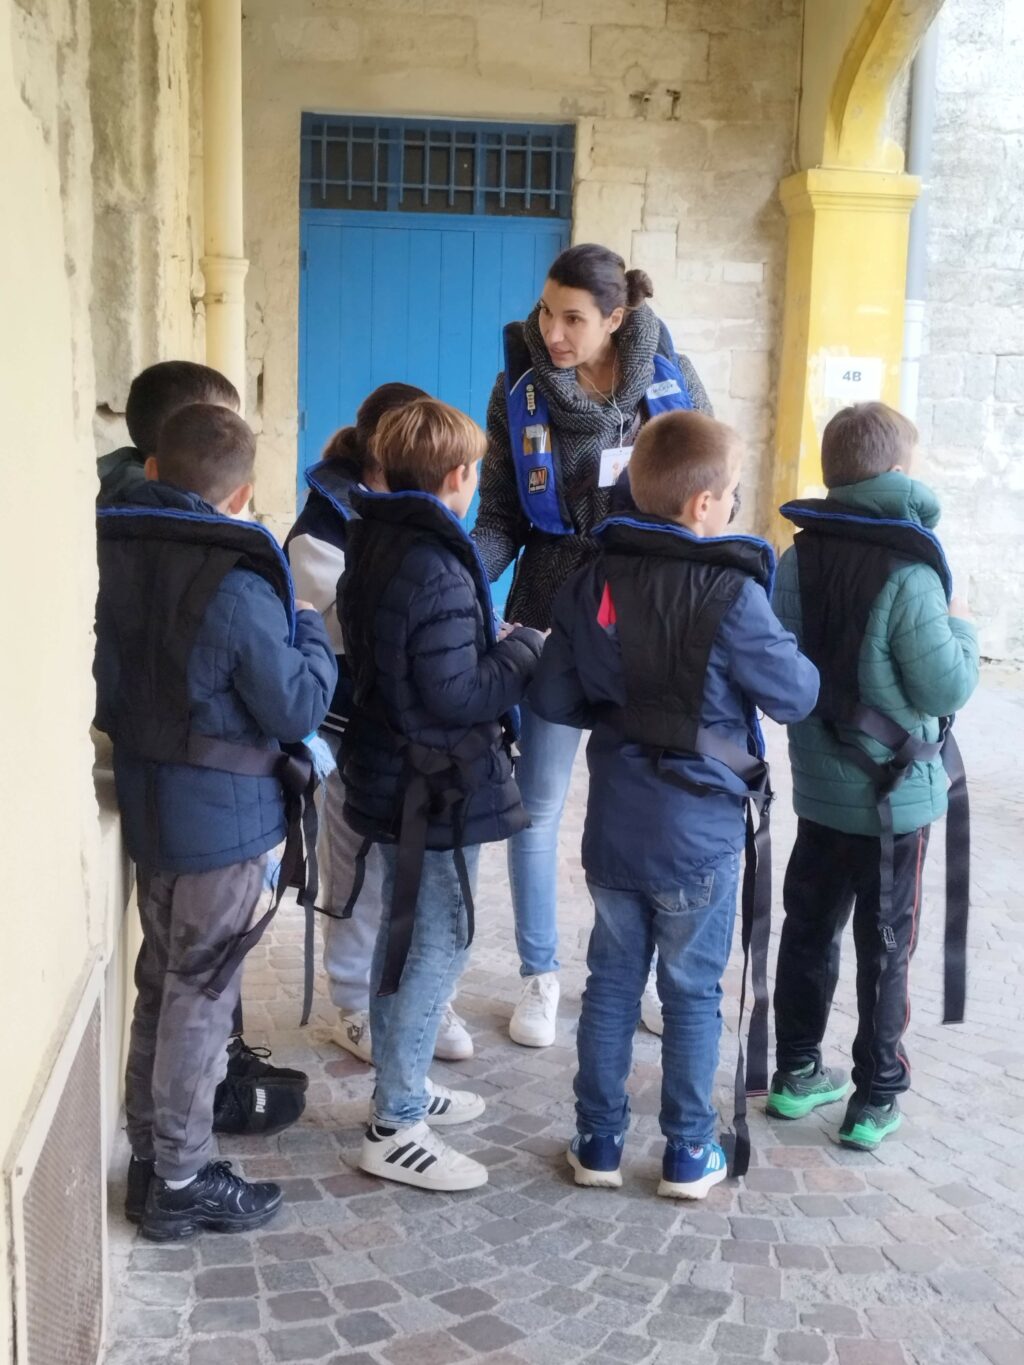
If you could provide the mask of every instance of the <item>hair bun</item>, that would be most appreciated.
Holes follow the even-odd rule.
[[[648,274],[643,269],[631,269],[626,272],[625,277],[627,292],[627,307],[636,308],[642,305],[646,299],[652,298],[654,294],[653,284]]]
[[[338,430],[332,435],[324,447],[320,457],[324,460],[343,460],[359,462],[363,456],[356,427],[352,425]]]

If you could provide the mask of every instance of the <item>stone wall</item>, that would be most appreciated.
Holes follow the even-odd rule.
[[[92,655],[95,594],[95,408],[122,408],[133,370],[162,356],[193,354],[193,311],[190,297],[188,59],[191,0],[157,0],[145,6],[105,0],[0,0],[0,160],[7,199],[0,217],[0,292],[5,326],[0,334],[0,400],[5,422],[5,456],[0,470],[0,571],[4,585],[0,702],[5,720],[5,793],[2,838],[4,942],[0,962],[0,1038],[8,1041],[0,1119],[0,1160],[5,1178],[95,967],[105,971],[107,1084],[104,1100],[108,1124],[117,1105],[121,1022],[130,981],[121,953],[127,891],[118,824],[108,783],[94,780]],[[3,1180],[0,1190],[0,1359],[11,1359],[11,1246]]]
[[[996,659],[1024,659],[1024,177],[1024,6],[1019,0],[949,0],[941,14],[935,139],[928,246],[929,272],[929,340],[921,377],[922,475],[936,487],[945,505],[943,530],[956,574],[967,582],[970,602],[980,627],[983,654]]]
[[[720,415],[737,426],[750,445],[745,483],[764,488],[771,443],[785,225],[775,194],[779,179],[791,170],[800,45],[801,0],[525,0],[513,6],[494,0],[300,0],[283,7],[271,0],[247,0],[244,27],[250,417],[261,434],[256,497],[260,514],[280,532],[289,526],[295,502],[298,322],[299,130],[302,111],[576,122],[577,133],[574,239],[604,241],[653,276],[656,307],[669,324],[678,346],[693,357]],[[766,506],[748,496],[746,525],[763,527]]]

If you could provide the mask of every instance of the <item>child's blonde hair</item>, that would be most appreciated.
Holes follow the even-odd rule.
[[[480,427],[466,414],[436,399],[426,397],[407,404],[382,416],[371,444],[371,451],[382,468],[388,487],[392,492],[415,491],[437,493],[449,471],[480,461],[486,450],[486,437]]]

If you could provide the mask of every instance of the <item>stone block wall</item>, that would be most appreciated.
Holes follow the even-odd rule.
[[[260,514],[278,531],[286,530],[293,515],[296,484],[300,115],[304,111],[575,123],[577,132],[574,239],[603,241],[652,274],[656,308],[668,323],[679,348],[693,357],[720,416],[736,425],[749,444],[745,483],[765,493],[745,500],[746,527],[765,527],[786,226],[775,195],[779,179],[791,171],[799,59],[802,0],[526,0],[513,6],[496,0],[294,0],[285,7],[268,0],[247,0],[244,20],[247,280],[251,418],[261,434],[256,497]]]
[[[1024,74],[1024,5],[1018,0],[949,0],[941,14],[934,151],[928,245],[929,291],[929,338],[921,376],[922,475],[942,495],[945,511],[942,529],[955,572],[964,583],[980,630],[983,654],[994,659],[1024,659]]]

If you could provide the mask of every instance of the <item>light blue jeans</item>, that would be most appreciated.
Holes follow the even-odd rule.
[[[640,1012],[640,1003],[654,950],[658,951],[657,981],[663,1016],[661,1130],[668,1139],[697,1146],[714,1140],[717,1116],[712,1101],[721,1030],[721,978],[729,958],[735,918],[739,861],[735,854],[690,872],[679,884],[663,891],[609,889],[587,881],[597,911],[588,951],[589,978],[583,995],[577,1042],[579,1069],[574,1083],[578,1132],[618,1136],[628,1129],[630,1110],[625,1086],[631,1070],[633,1039]]]
[[[424,1083],[434,1051],[441,1015],[467,962],[468,918],[452,851],[426,851],[408,956],[397,993],[382,997],[377,994],[383,972],[398,856],[397,845],[379,845],[383,869],[382,895],[384,908],[372,963],[370,1008],[373,1060],[376,1070],[375,1121],[394,1127],[407,1127],[422,1119],[429,1103]],[[479,857],[479,845],[463,849],[474,897]]]
[[[557,887],[559,827],[582,730],[545,721],[524,704],[521,709],[520,755],[515,774],[524,805],[532,820],[531,826],[508,840],[508,862],[517,946],[521,961],[521,975],[525,977],[558,970]]]

